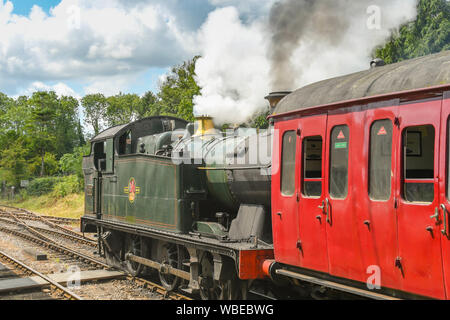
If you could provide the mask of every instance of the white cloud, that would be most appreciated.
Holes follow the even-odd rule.
[[[110,87],[116,84],[125,84],[125,80],[120,83],[116,78],[122,76],[126,78],[153,67],[163,67],[176,64],[193,57],[191,35],[187,34],[174,23],[173,14],[160,6],[149,4],[131,7],[124,7],[119,0],[104,1],[72,0],[63,0],[47,14],[36,4],[27,17],[12,14],[13,5],[10,1],[0,0],[0,91],[16,93],[19,88],[36,81],[44,83],[59,81],[77,80],[81,82],[92,81],[87,87],[96,87],[95,83],[108,81],[109,77],[113,78]]]
[[[35,82],[34,82],[27,88],[21,93],[24,95],[31,95],[35,92],[40,91],[53,91],[59,96],[71,96],[77,99],[81,99],[81,96],[80,96],[70,87],[67,84],[60,82],[53,85],[48,85],[42,82],[37,81]],[[16,95],[15,98],[17,97]]]

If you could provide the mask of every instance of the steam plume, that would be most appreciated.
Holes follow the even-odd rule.
[[[209,16],[199,35],[199,41],[202,58],[198,61],[197,70],[198,80],[202,90],[202,96],[195,99],[195,112],[200,115],[207,114],[216,118],[216,123],[245,123],[256,113],[267,109],[267,103],[263,98],[269,91],[292,90],[313,82],[345,74],[368,69],[372,51],[378,45],[383,44],[395,27],[416,17],[416,0],[285,0],[276,2],[266,16],[244,24],[239,18],[239,12],[233,7],[218,9]]]

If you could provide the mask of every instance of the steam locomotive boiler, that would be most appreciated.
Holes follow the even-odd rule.
[[[171,117],[160,116],[148,118],[108,129],[92,139],[91,154],[83,159],[83,168],[85,176],[85,214],[80,225],[83,232],[97,232],[100,251],[110,265],[123,269],[134,275],[156,271],[164,287],[168,290],[181,289],[189,293],[199,293],[203,299],[230,299],[245,298],[249,286],[254,279],[263,279],[262,262],[273,257],[273,250],[270,211],[272,131],[258,133],[255,129],[235,129],[226,134],[215,129],[211,117],[201,117],[194,123]]]

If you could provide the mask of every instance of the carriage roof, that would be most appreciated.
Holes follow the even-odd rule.
[[[299,89],[284,98],[277,106],[274,113],[274,116],[315,107],[328,105],[344,101],[353,101],[365,98],[387,95],[391,93],[415,90],[445,85],[450,85],[450,50],[443,52],[380,67],[376,67],[365,71],[317,82]]]

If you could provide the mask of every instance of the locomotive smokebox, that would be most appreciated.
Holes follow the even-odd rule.
[[[271,108],[274,109],[281,100],[286,96],[292,93],[291,91],[280,91],[278,92],[273,92],[264,98],[267,100],[268,100]]]

